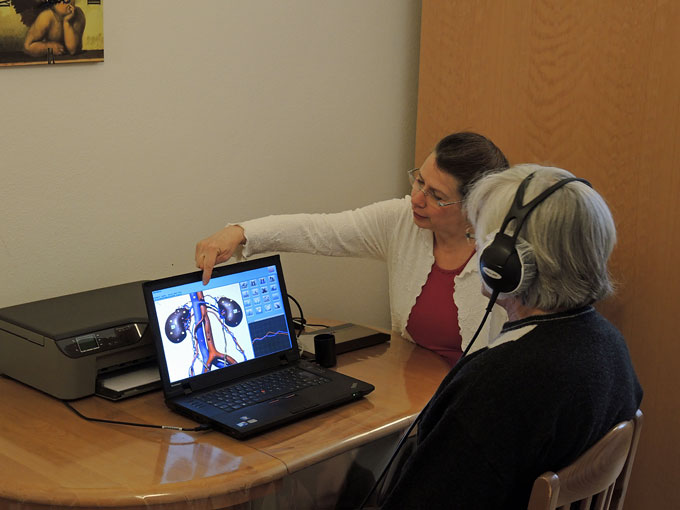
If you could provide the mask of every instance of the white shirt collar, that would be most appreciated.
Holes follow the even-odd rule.
[[[499,345],[512,341],[516,341],[533,330],[536,326],[536,324],[530,324],[525,326],[507,331],[500,334],[494,339],[489,343],[489,349],[496,347]]]

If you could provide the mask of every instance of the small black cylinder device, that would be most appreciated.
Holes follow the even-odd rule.
[[[319,334],[314,337],[315,360],[321,366],[327,368],[335,366],[336,362],[335,335],[328,333],[322,333],[324,334]]]

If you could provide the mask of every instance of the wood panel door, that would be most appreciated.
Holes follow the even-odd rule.
[[[440,137],[453,131],[473,130],[491,137],[514,163],[534,162],[562,167],[590,180],[610,204],[620,237],[610,265],[618,287],[617,295],[598,306],[624,333],[645,392],[643,403],[645,423],[626,501],[626,510],[680,508],[680,342],[677,338],[680,276],[680,34],[680,2],[671,0],[423,0],[416,152],[416,164],[420,164]]]

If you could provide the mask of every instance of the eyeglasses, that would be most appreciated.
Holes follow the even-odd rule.
[[[432,200],[438,207],[444,207],[464,202],[463,200],[447,202],[444,202],[430,191],[425,190],[425,185],[424,181],[420,178],[419,168],[415,168],[408,171],[409,181],[413,188],[417,188],[426,198]]]

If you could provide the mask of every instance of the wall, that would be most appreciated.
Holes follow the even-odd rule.
[[[680,343],[677,339],[677,290],[680,285],[680,267],[676,261],[680,245],[680,172],[680,65],[679,1],[635,0],[527,0],[505,1],[427,0],[423,2],[416,156],[418,162],[440,136],[454,130],[471,129],[487,134],[506,152],[512,162],[552,163],[588,179],[606,198],[617,222],[619,241],[612,260],[612,272],[619,285],[618,296],[600,305],[604,313],[624,332],[645,393],[642,406],[645,422],[626,502],[626,510],[680,508],[680,410],[679,402]]]
[[[151,279],[194,270],[194,244],[229,222],[276,213],[338,211],[406,194],[405,171],[414,159],[420,2],[416,0],[350,0],[339,2],[259,0],[249,1],[114,0],[104,2],[105,63],[2,68],[2,113],[0,209],[0,307],[139,279]],[[289,290],[303,305],[305,313],[389,327],[386,273],[384,263],[292,255],[283,257]]]

